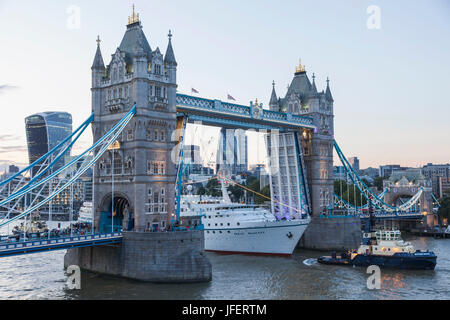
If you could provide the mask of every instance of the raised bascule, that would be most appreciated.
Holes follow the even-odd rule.
[[[211,265],[204,253],[204,235],[201,229],[188,230],[180,227],[180,198],[183,167],[184,134],[187,123],[192,122],[232,129],[255,129],[265,133],[270,174],[271,202],[272,211],[279,219],[313,219],[304,235],[301,244],[306,247],[326,249],[337,245],[344,247],[359,243],[360,220],[366,218],[368,205],[354,206],[334,192],[333,167],[333,149],[337,152],[346,172],[347,179],[374,208],[378,217],[394,219],[421,218],[424,213],[431,213],[430,190],[427,185],[417,185],[415,191],[406,194],[412,198],[399,204],[391,203],[390,193],[396,186],[386,186],[384,193],[376,194],[367,187],[349,163],[334,139],[334,102],[328,79],[325,90],[317,91],[314,73],[311,82],[303,65],[298,65],[285,97],[278,98],[274,83],[268,110],[255,100],[247,106],[177,93],[177,67],[170,30],[166,53],[162,54],[159,48],[152,49],[144,33],[140,19],[134,8],[122,40],[106,67],[102,56],[99,38],[92,68],[92,113],[82,125],[52,150],[18,173],[0,183],[0,209],[6,213],[0,223],[0,227],[6,227],[21,218],[28,219],[43,206],[51,208],[52,200],[71,189],[78,178],[92,168],[93,188],[94,230],[88,235],[67,235],[63,238],[33,239],[23,242],[0,244],[0,257],[46,251],[68,249],[64,262],[66,266],[74,264],[91,271],[155,282],[193,282],[210,281],[212,277]],[[62,167],[60,161],[69,151],[90,124],[92,128],[94,144]],[[346,210],[345,219],[333,216],[333,209]],[[343,228],[336,227],[338,220]]]

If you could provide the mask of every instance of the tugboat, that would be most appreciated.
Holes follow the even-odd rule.
[[[337,256],[334,252],[331,257],[325,256],[319,258],[318,262],[324,264],[343,265],[362,266],[366,267],[372,265],[376,265],[382,268],[413,269],[430,270],[435,269],[437,257],[433,252],[416,250],[410,242],[406,242],[401,239],[401,232],[398,230],[380,230],[374,231],[371,226],[374,225],[374,214],[371,212],[363,234],[363,241],[358,250],[349,251]]]

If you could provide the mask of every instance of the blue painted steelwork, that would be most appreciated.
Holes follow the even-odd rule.
[[[400,212],[396,213],[384,212],[375,212],[374,214],[376,219],[383,220],[405,220],[403,219],[419,220],[423,218],[423,215],[417,212]],[[362,214],[337,215],[330,214],[320,215],[320,218],[354,218],[358,217],[362,220],[364,220],[369,219],[369,215],[364,213]]]
[[[111,144],[114,143],[119,135],[131,119],[136,114],[136,105],[134,105],[132,109],[106,134],[93,145],[73,160],[50,175],[44,179],[22,191],[18,192],[19,195],[14,198],[16,198],[29,192],[52,179],[66,169],[76,163],[85,156],[85,155],[94,150],[104,142],[107,140],[108,144],[102,146],[95,156],[89,161],[87,165],[77,171],[68,182],[54,192],[39,203],[28,209],[22,213],[6,221],[0,222],[0,227],[6,225],[27,215],[36,210],[43,205],[49,202],[64,190],[72,184],[99,159]],[[12,200],[8,198],[1,202],[0,201],[0,206]]]
[[[357,206],[353,205],[345,200],[343,198],[336,194],[334,194],[335,200],[335,204],[344,206],[347,209],[349,209],[353,211],[358,210],[368,209],[369,205],[369,203],[364,204],[366,205],[361,206]],[[384,199],[384,197],[388,190],[388,188],[385,188],[383,192],[377,196],[381,199]]]
[[[81,134],[82,134],[89,124],[91,124],[94,119],[94,114],[92,113],[90,117],[77,128],[72,134],[67,137],[57,145],[51,150],[45,154],[28,166],[17,173],[6,179],[0,182],[0,186],[2,186],[13,180],[19,176],[30,170],[53,154],[57,151],[65,144],[69,141],[76,135],[77,136],[61,155],[61,156],[51,162],[48,167],[50,167],[59,160],[64,153],[75,143]],[[28,184],[32,182],[30,181]]]
[[[0,257],[4,257],[52,251],[83,247],[97,246],[101,245],[120,244],[122,240],[122,233],[118,232],[110,233],[87,235],[82,235],[67,237],[54,238],[38,240],[33,240],[22,242],[10,243],[0,243]]]
[[[190,116],[190,121],[202,121],[216,125],[221,125],[249,129],[265,129],[270,130],[286,128],[294,129],[305,128],[314,129],[313,118],[306,116],[295,115],[288,113],[279,112],[261,109],[254,106],[246,106],[224,102],[217,100],[213,100],[191,96],[183,94],[177,94],[176,100],[177,110],[178,114],[186,114]]]
[[[381,199],[369,188],[365,184],[350,164],[341,150],[338,145],[336,141],[334,141],[334,146],[337,153],[343,165],[345,170],[349,175],[352,181],[367,201],[372,203],[379,210],[393,213],[394,212],[396,213],[409,211],[413,205],[418,202],[419,198],[424,191],[421,187],[418,192],[408,201],[404,204],[397,207],[392,206],[388,204]]]
[[[433,199],[437,204],[438,208],[440,207],[440,203],[439,202],[433,193],[431,193],[431,195]]]

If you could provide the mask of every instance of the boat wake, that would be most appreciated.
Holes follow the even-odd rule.
[[[308,266],[316,265],[317,263],[317,259],[311,258],[307,259],[306,258],[303,262],[303,264],[307,265]]]

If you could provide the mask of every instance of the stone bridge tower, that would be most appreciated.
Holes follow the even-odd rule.
[[[95,165],[94,173],[94,193],[95,225],[98,231],[112,230],[112,223],[117,230],[121,226],[125,230],[145,231],[150,230],[162,230],[168,227],[174,211],[174,194],[176,175],[175,165],[171,158],[171,153],[175,143],[171,141],[172,133],[176,126],[176,78],[177,66],[171,42],[172,35],[169,30],[168,46],[164,57],[159,48],[152,50],[143,31],[139,15],[135,13],[133,7],[133,14],[128,20],[125,34],[120,45],[112,56],[110,63],[105,67],[100,48],[100,38],[98,44],[92,69],[92,109],[94,113],[93,136],[95,142],[112,128],[136,103],[137,113],[124,130],[116,142]],[[112,175],[114,179],[114,199],[112,199]]]
[[[333,99],[329,85],[329,80],[327,80],[327,87],[325,91],[318,92],[316,86],[314,73],[311,84],[304,66],[300,64],[297,68],[292,81],[284,98],[278,99],[274,88],[273,88],[269,105],[271,111],[279,111],[297,115],[309,116],[313,118],[313,122],[317,129],[315,132],[306,129],[302,132],[301,136],[305,165],[307,169],[307,176],[310,192],[312,215],[317,216],[326,212],[327,208],[333,205],[334,182],[333,180],[334,118]]]

